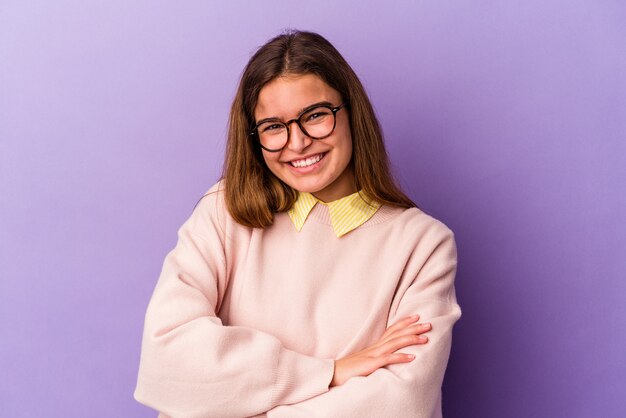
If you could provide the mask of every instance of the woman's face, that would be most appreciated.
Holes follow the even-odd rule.
[[[344,107],[336,113],[336,127],[329,137],[322,139],[311,139],[304,134],[296,123],[291,123],[289,127],[289,140],[280,152],[270,152],[263,150],[263,157],[270,171],[286,184],[299,191],[312,193],[316,197],[326,203],[357,192],[351,163],[352,147],[348,110]],[[302,109],[317,103],[328,102],[334,107],[343,103],[340,94],[314,74],[286,75],[273,80],[261,89],[254,113],[256,122],[268,118],[277,118],[285,122],[298,117]],[[310,165],[296,167],[291,163],[307,159],[322,155],[321,160]]]

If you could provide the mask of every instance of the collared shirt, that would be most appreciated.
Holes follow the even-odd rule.
[[[376,200],[369,203],[361,197],[358,191],[352,194],[331,202],[323,202],[308,192],[299,192],[297,200],[288,213],[296,229],[300,231],[313,207],[318,203],[328,206],[332,227],[337,237],[341,237],[364,223],[372,217],[381,205]]]

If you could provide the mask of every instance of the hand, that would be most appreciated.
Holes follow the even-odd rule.
[[[408,362],[412,361],[414,356],[403,353],[393,353],[398,349],[417,344],[425,344],[429,339],[422,334],[432,329],[430,323],[410,325],[419,320],[419,315],[415,315],[400,320],[388,328],[377,343],[360,351],[335,361],[335,368],[330,387],[342,385],[350,378],[356,376],[367,376],[376,370],[389,364]]]

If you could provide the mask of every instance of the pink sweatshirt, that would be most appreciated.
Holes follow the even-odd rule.
[[[182,418],[234,417],[303,418],[319,417],[346,418],[412,418],[441,417],[441,386],[450,351],[453,325],[462,316],[453,287],[457,261],[454,235],[444,224],[416,208],[404,209],[383,205],[366,223],[338,239],[334,234],[326,205],[316,204],[299,233],[286,212],[276,214],[273,226],[265,229],[245,227],[235,222],[226,211],[222,180],[214,185],[179,230],[177,246],[165,257],[163,268],[147,309],[135,399],[161,412],[161,417]],[[389,325],[415,312],[421,315],[419,322],[431,322],[428,343],[397,350],[417,356],[412,362],[389,365],[365,377],[353,377],[341,386],[328,388],[334,373],[334,361],[376,343]]]

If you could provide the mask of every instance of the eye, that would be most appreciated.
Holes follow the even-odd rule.
[[[320,122],[329,116],[330,116],[330,113],[328,109],[324,108],[317,108],[306,114],[304,120],[305,123],[315,123]]]
[[[280,130],[284,128],[284,125],[283,125],[279,123],[270,123],[259,126],[259,129],[262,133],[267,132],[274,132]]]
[[[315,113],[314,113],[308,116],[307,120],[313,120],[320,117],[321,115],[322,117],[322,113],[317,112]]]

